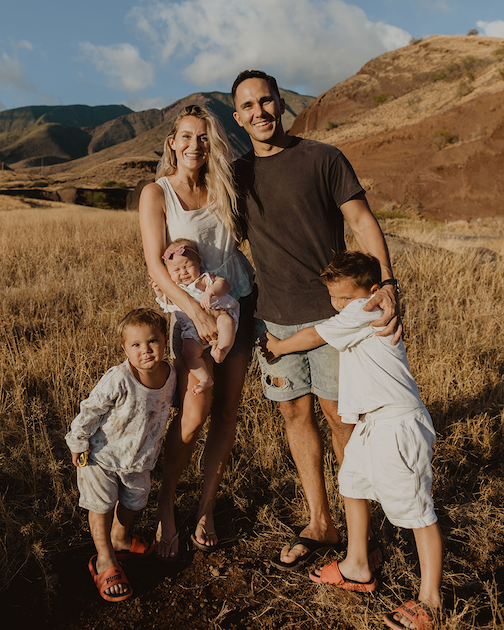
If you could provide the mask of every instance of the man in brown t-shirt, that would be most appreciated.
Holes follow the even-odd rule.
[[[396,328],[395,342],[401,334],[396,292],[397,281],[393,277],[386,244],[380,228],[369,208],[364,193],[351,166],[341,152],[330,145],[289,136],[283,130],[281,117],[286,105],[279,93],[275,79],[260,71],[244,71],[236,78],[232,91],[236,110],[233,117],[250,135],[254,149],[235,162],[235,171],[240,197],[240,214],[244,236],[249,240],[256,269],[256,280],[258,285],[257,328],[259,336],[267,330],[281,339],[333,315],[326,289],[318,276],[334,254],[345,249],[343,219],[347,220],[361,249],[376,256],[380,262],[385,285],[368,305],[367,310],[378,304],[384,311],[384,317],[374,324],[388,327],[379,334],[388,334]],[[353,426],[342,423],[337,411],[339,355],[330,345],[315,350],[285,356],[270,365],[259,355],[266,397],[278,401],[285,421],[289,444],[310,509],[310,522],[272,561],[273,565],[284,570],[297,569],[312,561],[320,550],[338,545],[339,536],[331,519],[323,475],[323,446],[314,411],[314,394],[318,397],[323,412],[331,428],[333,448],[340,463]],[[369,557],[372,570],[381,562],[380,551]]]

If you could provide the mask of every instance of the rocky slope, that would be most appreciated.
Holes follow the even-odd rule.
[[[355,75],[320,96],[296,118],[290,133],[313,138],[338,146],[348,156],[368,193],[368,197],[374,210],[406,211],[410,207],[424,215],[444,220],[449,219],[504,215],[501,202],[504,188],[504,39],[477,36],[459,37],[435,36],[371,60]]]

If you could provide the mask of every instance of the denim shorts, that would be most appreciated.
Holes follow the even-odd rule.
[[[279,402],[293,400],[307,394],[313,394],[325,400],[338,401],[339,357],[339,352],[327,343],[315,349],[284,355],[269,364],[262,353],[260,346],[257,346],[257,355],[261,373],[263,390],[266,397],[271,400]],[[266,340],[265,332],[267,331],[279,339],[284,339],[305,328],[314,326],[326,320],[296,325],[284,326],[261,320],[256,318],[255,323],[257,342],[260,343]]]
[[[356,425],[344,451],[344,458],[338,476],[340,494],[345,497],[378,501],[392,525],[410,529],[420,529],[434,524],[437,520],[431,495],[432,475],[432,450],[436,437],[430,416],[425,408],[399,408],[385,406],[377,410],[363,415]]]

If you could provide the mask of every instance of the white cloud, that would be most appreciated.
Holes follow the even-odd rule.
[[[162,109],[170,104],[164,97],[145,98],[134,96],[136,97],[128,98],[122,103],[134,111],[144,111],[150,109]]]
[[[385,52],[408,44],[411,35],[403,30],[383,22],[375,23],[369,21],[362,9],[341,0],[257,0],[253,3],[244,3],[240,0],[183,0],[172,2],[151,0],[135,7],[129,16],[139,24],[142,33],[157,33],[149,40],[159,47],[160,61],[175,63],[186,60],[184,77],[199,87],[210,86],[217,81],[224,81],[230,86],[236,75],[244,69],[262,69],[276,75],[282,87],[295,87],[311,94],[318,94],[351,75],[370,59]]]
[[[11,42],[11,46],[15,49],[22,49],[26,50],[31,51],[35,48],[34,47],[32,43],[26,40],[21,40],[17,42]]]
[[[88,42],[81,42],[79,46],[84,55],[90,60],[98,71],[103,73],[110,79],[112,87],[133,92],[139,91],[153,84],[154,76],[154,70],[152,65],[141,58],[138,48],[130,44],[126,43],[108,46],[96,46]]]
[[[491,22],[478,21],[477,24],[478,28],[482,30],[485,36],[493,37],[497,37],[504,38],[504,20],[496,20]]]
[[[36,91],[34,84],[23,75],[23,67],[19,60],[4,53],[0,58],[0,87],[5,88],[16,88],[29,91]]]

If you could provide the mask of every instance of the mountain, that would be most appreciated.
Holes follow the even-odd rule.
[[[0,111],[0,134],[11,130],[24,128],[33,125],[39,125],[47,123],[57,123],[72,127],[95,127],[115,118],[133,112],[129,108],[123,105],[104,105],[100,106],[73,105],[69,106],[32,106]]]
[[[162,152],[164,140],[174,120],[182,108],[189,104],[196,104],[206,107],[219,117],[236,154],[241,154],[249,150],[251,146],[247,133],[236,124],[232,116],[234,109],[231,94],[216,92],[192,94],[161,110],[152,109],[136,113],[123,106],[88,107],[80,105],[54,107],[42,106],[22,108],[0,112],[0,160],[14,169],[61,164],[62,170],[67,170],[62,163],[74,166],[73,161],[100,153],[115,146],[121,148],[99,157],[99,163],[103,162],[103,158],[112,155],[116,158],[125,155],[131,156],[148,154],[155,158],[157,152]],[[283,118],[285,127],[289,129],[297,114],[315,98],[286,90],[280,90],[286,101],[286,111]],[[141,137],[138,143],[124,144]],[[89,159],[85,164],[93,162]]]
[[[380,56],[367,63],[357,74],[322,94],[296,117],[290,132],[336,145],[348,157],[367,191],[367,196],[373,209],[389,208],[412,209],[424,215],[443,220],[450,219],[504,215],[501,201],[504,189],[504,39],[474,36],[434,36]]]
[[[55,164],[75,159],[87,153],[87,148],[91,138],[90,134],[81,128],[54,123],[43,123],[22,128],[18,127],[0,134],[0,160],[5,163],[13,165],[17,168],[22,168],[41,165],[41,157],[45,165]]]
[[[341,149],[351,162],[365,189],[372,209],[386,216],[397,213],[445,220],[503,216],[504,173],[504,39],[475,36],[433,36],[371,60],[356,74],[314,99],[283,91],[286,101],[285,128],[291,127],[291,133],[331,144]],[[129,113],[94,127],[56,129],[57,123],[46,123],[0,134],[0,159],[13,169],[1,175],[2,186],[13,189],[27,188],[43,174],[35,156],[44,156],[45,191],[50,195],[64,188],[83,189],[100,188],[105,181],[123,182],[130,190],[140,181],[152,177],[172,121],[183,106],[190,103],[206,106],[218,114],[237,155],[249,149],[249,138],[232,118],[233,106],[229,93],[210,92],[193,94],[164,109]],[[61,163],[48,166],[51,156]]]

